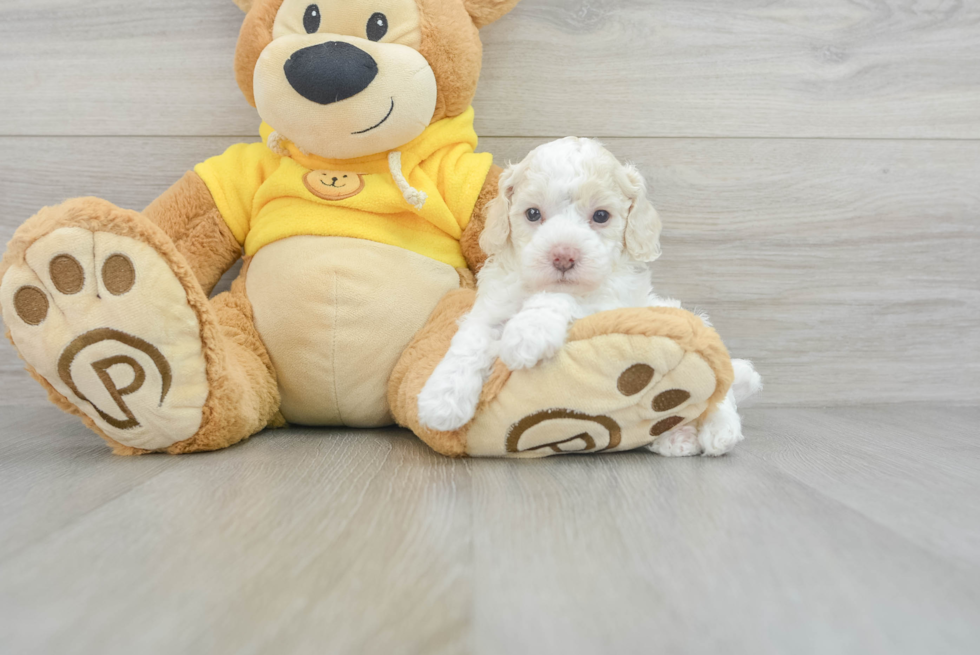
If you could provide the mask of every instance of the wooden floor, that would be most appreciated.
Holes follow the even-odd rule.
[[[7,653],[584,653],[968,653],[980,642],[980,407],[939,410],[919,405],[843,409],[747,409],[747,442],[728,458],[668,460],[646,453],[522,462],[449,460],[437,456],[400,429],[364,432],[293,429],[269,433],[224,452],[199,456],[115,458],[75,420],[48,408],[0,408],[0,651]]]

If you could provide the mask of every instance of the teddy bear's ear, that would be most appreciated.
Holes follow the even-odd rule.
[[[464,0],[464,4],[468,13],[477,27],[481,28],[497,20],[510,11],[520,0]]]
[[[234,2],[242,11],[247,13],[253,4],[253,0],[233,0]]]

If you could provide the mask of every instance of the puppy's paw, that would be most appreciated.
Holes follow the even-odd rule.
[[[483,382],[480,375],[469,372],[448,373],[437,369],[429,379],[418,398],[419,420],[422,426],[435,430],[445,432],[458,430],[470,422],[475,414],[482,389]]]
[[[550,312],[538,311],[525,311],[514,316],[505,326],[500,343],[499,358],[511,371],[532,368],[540,362],[554,356],[562,347],[566,341],[568,322]]]
[[[698,430],[692,425],[688,424],[671,430],[658,437],[654,442],[646,447],[653,452],[666,457],[685,457],[698,455],[702,453],[702,447],[698,438]]]
[[[729,452],[740,442],[744,439],[741,426],[741,420],[730,394],[729,398],[720,404],[714,413],[709,416],[702,424],[698,432],[698,440],[705,456],[720,456]]]

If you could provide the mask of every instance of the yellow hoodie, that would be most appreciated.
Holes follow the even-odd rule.
[[[463,115],[434,122],[419,137],[395,151],[355,159],[331,160],[302,153],[294,144],[284,140],[272,144],[282,155],[266,146],[273,131],[266,123],[259,130],[264,143],[236,144],[222,154],[197,165],[194,169],[207,186],[225,222],[249,256],[276,240],[299,235],[336,236],[359,238],[401,247],[458,268],[467,266],[458,241],[468,223],[493,161],[489,153],[474,154],[477,142],[471,107]]]

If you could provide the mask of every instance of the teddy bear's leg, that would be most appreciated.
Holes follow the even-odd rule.
[[[470,424],[456,432],[435,432],[419,425],[416,398],[450,344],[458,319],[471,307],[475,293],[464,289],[447,295],[424,328],[404,354],[391,379],[388,397],[397,420],[441,453],[456,456],[536,457],[566,453],[622,451],[646,446],[671,429],[708,420],[725,396],[734,378],[728,353],[716,332],[691,313],[675,308],[626,309],[600,313],[573,324],[566,344],[555,357],[530,369],[511,372],[499,360],[484,388],[477,414]]]
[[[476,292],[472,289],[461,289],[449,293],[440,301],[428,322],[412,341],[399,360],[389,380],[388,398],[392,413],[398,424],[411,430],[431,447],[443,455],[461,457],[467,455],[465,435],[462,430],[451,432],[439,432],[422,427],[419,421],[418,398],[427,381],[448,350],[458,327],[458,320],[472,308]]]
[[[123,455],[159,451],[176,453],[223,448],[265,428],[278,411],[278,395],[271,365],[250,320],[250,308],[241,282],[231,292],[209,301],[194,273],[167,234],[142,215],[92,198],[70,201],[58,207],[44,209],[17,230],[0,265],[0,308],[12,342],[57,406],[75,414]]]

